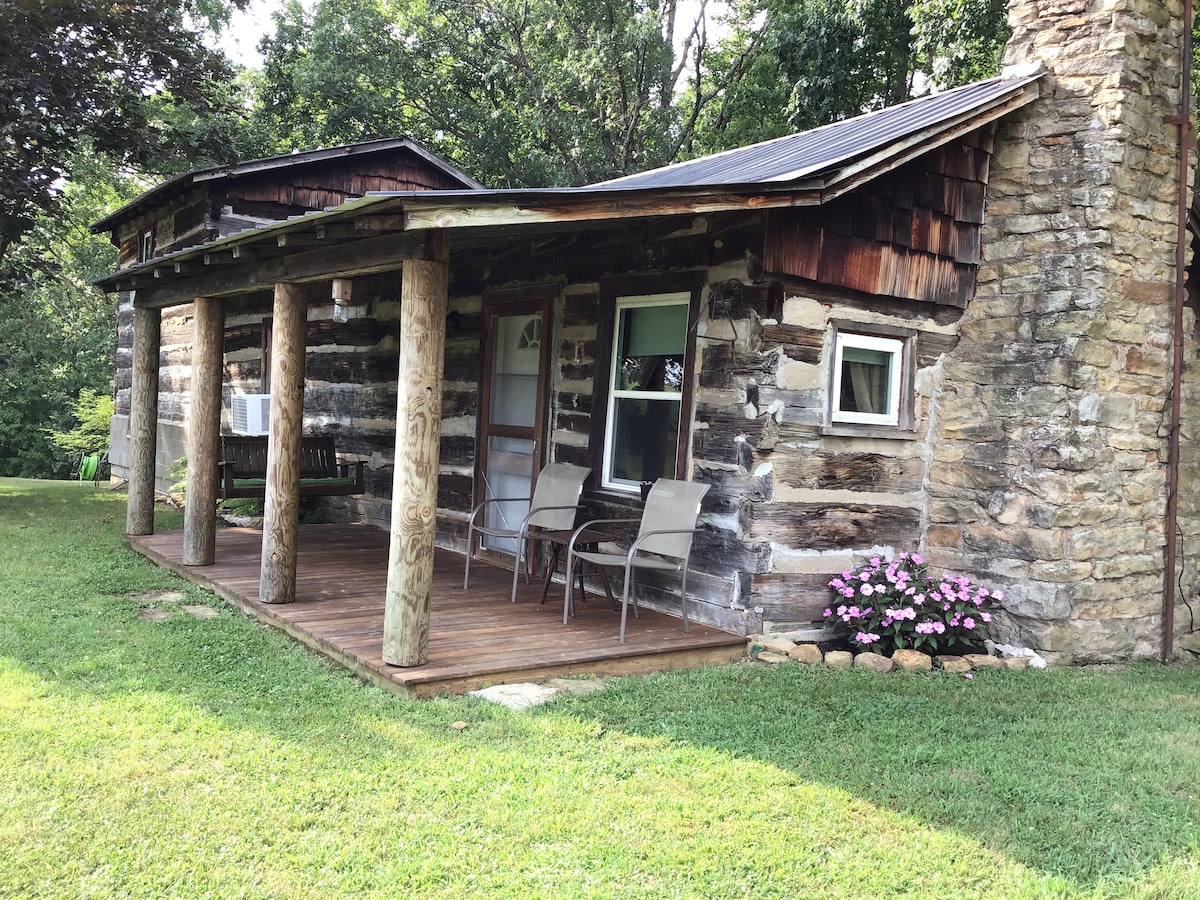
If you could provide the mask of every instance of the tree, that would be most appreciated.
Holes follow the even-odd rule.
[[[261,45],[267,61],[258,87],[253,122],[271,136],[274,150],[405,133],[425,142],[493,186],[564,185],[591,182],[672,161],[697,121],[677,106],[677,88],[707,49],[702,25],[680,18],[674,0],[325,0],[309,15],[294,1],[277,16],[275,34]]]
[[[718,99],[709,105],[688,152],[700,155],[804,130],[911,99],[915,92],[962,84],[995,75],[1008,34],[1003,0],[741,0],[730,6],[727,23],[729,35],[712,63],[732,70],[712,77],[724,85]]]
[[[206,27],[219,25],[230,7],[222,0],[59,0],[0,0],[0,237],[0,257],[35,224],[37,214],[53,210],[75,149],[86,142],[93,152],[110,156],[117,165],[131,165],[146,171],[176,170],[181,156],[191,165],[203,152],[220,159],[228,157],[229,139],[224,116],[232,112],[232,68],[220,53],[207,48],[202,36]]]
[[[90,224],[137,191],[137,185],[116,178],[106,160],[83,149],[70,162],[77,179],[63,186],[55,213],[35,214],[24,238],[0,262],[0,476],[41,477],[66,474],[69,464],[67,455],[53,446],[48,432],[68,430],[73,425],[72,406],[86,389],[111,397],[116,320],[114,303],[89,283],[116,267],[116,251],[104,236],[91,234]]]

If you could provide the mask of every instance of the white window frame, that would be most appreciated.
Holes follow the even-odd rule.
[[[906,341],[900,338],[874,336],[865,334],[835,330],[834,335],[835,348],[831,381],[830,406],[830,421],[835,424],[860,424],[894,426],[900,425],[904,384]],[[846,347],[890,353],[888,413],[865,413],[840,409],[842,390],[843,354]]]
[[[612,469],[616,400],[621,399],[646,399],[675,401],[679,406],[679,430],[683,429],[683,405],[685,385],[677,392],[616,390],[616,369],[619,364],[619,349],[621,312],[626,309],[680,305],[690,312],[692,294],[686,291],[647,295],[617,296],[613,320],[613,332],[608,373],[608,391],[602,472],[602,487],[637,494],[640,490],[640,483],[612,477]],[[687,329],[683,333],[684,357],[687,352]]]

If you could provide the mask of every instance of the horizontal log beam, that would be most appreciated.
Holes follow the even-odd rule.
[[[525,205],[468,205],[448,207],[444,200],[426,205],[424,198],[405,202],[405,222],[407,229],[513,226],[523,224],[555,224],[576,221],[593,221],[636,217],[710,213],[740,210],[757,210],[816,205],[821,201],[817,190],[749,195],[715,193],[698,196],[645,196],[621,195],[589,199],[585,202],[571,199],[556,204],[544,199]]]
[[[160,308],[186,302],[197,296],[219,297],[272,288],[278,282],[298,283],[328,280],[334,277],[348,277],[399,269],[405,259],[421,258],[425,251],[424,234],[403,234],[364,239],[348,244],[326,246],[254,262],[245,263],[160,285],[138,286],[134,304],[137,308]]]

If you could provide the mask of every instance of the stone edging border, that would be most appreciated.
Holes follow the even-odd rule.
[[[791,662],[812,665],[823,665],[831,669],[860,668],[883,673],[895,671],[929,672],[938,670],[951,673],[966,674],[981,669],[1017,670],[1043,667],[1046,663],[1036,656],[1015,656],[1003,658],[986,654],[944,655],[933,656],[919,651],[905,649],[897,650],[891,658],[870,651],[857,653],[838,650],[823,652],[818,644],[809,642],[798,643],[782,635],[757,635],[748,639],[747,654],[751,660],[774,665]]]

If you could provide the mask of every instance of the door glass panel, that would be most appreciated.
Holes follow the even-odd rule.
[[[533,467],[534,441],[516,438],[492,436],[488,441],[485,475],[486,499],[530,497]],[[486,506],[483,520],[487,527],[517,530],[529,510],[529,501],[506,501]],[[516,554],[516,540],[484,535],[484,547],[512,555]]]
[[[537,409],[537,393],[542,337],[542,315],[538,314],[497,317],[494,335],[492,386],[490,413],[491,424],[531,427],[535,424]]]
[[[531,494],[536,462],[536,444],[534,432],[538,417],[540,367],[542,362],[543,315],[540,311],[496,316],[489,336],[491,357],[490,388],[488,421],[484,424],[485,446],[482,474],[486,498],[528,498]],[[488,527],[516,530],[530,509],[528,500],[488,504],[483,519]],[[485,536],[483,546],[487,549],[513,555],[517,553],[516,540]],[[495,435],[491,430],[497,427],[506,428],[506,435]]]

